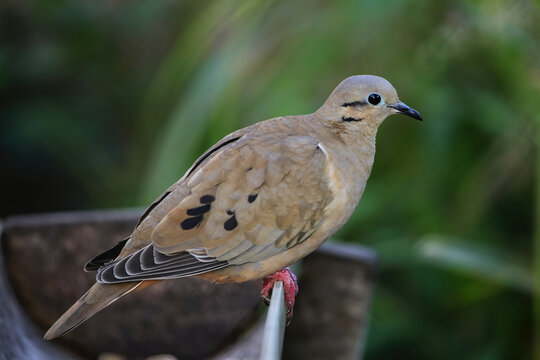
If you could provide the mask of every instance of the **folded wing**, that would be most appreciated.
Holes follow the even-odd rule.
[[[257,262],[279,254],[309,238],[322,225],[324,209],[333,197],[326,179],[326,158],[315,139],[305,136],[272,137],[268,136],[230,144],[193,172],[182,185],[188,188],[186,196],[163,217],[152,233],[152,244],[102,267],[98,272],[97,280],[104,283],[173,278],[191,276],[249,262]]]

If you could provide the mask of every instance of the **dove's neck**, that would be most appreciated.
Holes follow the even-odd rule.
[[[327,175],[335,197],[333,206],[337,212],[341,213],[342,218],[338,223],[345,222],[350,216],[356,207],[363,193],[373,165],[375,153],[375,143],[376,129],[366,129],[366,127],[352,127],[348,124],[321,122],[316,121],[311,123],[318,127],[315,131],[328,159]]]
[[[335,141],[328,139],[328,147],[333,154],[333,160],[338,172],[341,174],[343,181],[348,181],[354,190],[352,196],[356,203],[359,201],[371,172],[374,161],[375,151],[375,133],[371,134],[366,134],[362,132],[346,132],[339,135]]]
[[[346,122],[330,121],[312,121],[310,125],[317,128],[314,130],[318,133],[318,137],[321,141],[329,150],[332,154],[333,160],[342,171],[348,173],[347,177],[365,185],[373,164],[375,153],[375,143],[377,130],[378,126],[369,126],[369,123],[355,124],[351,124]]]

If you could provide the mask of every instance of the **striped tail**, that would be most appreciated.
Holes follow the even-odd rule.
[[[135,289],[144,282],[130,282],[118,284],[104,284],[96,283],[75,303],[54,323],[44,336],[44,340],[51,340],[67,333],[118,299]]]

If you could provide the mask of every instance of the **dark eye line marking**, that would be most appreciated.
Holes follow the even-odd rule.
[[[343,102],[342,107],[350,107],[363,106],[367,105],[367,104],[366,100],[361,100],[357,101],[344,103]]]
[[[363,118],[358,118],[346,117],[342,117],[342,119],[341,120],[345,122],[359,122],[363,120]]]

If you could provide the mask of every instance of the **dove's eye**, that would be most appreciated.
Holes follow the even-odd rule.
[[[381,101],[381,96],[377,93],[371,93],[367,98],[367,100],[370,104],[374,105],[378,105]]]

